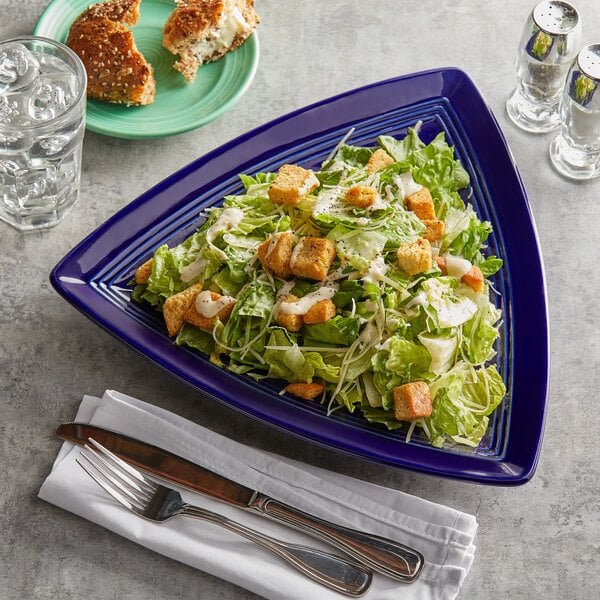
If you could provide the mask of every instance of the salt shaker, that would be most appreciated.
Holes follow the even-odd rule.
[[[565,85],[561,106],[561,129],[559,135],[550,143],[550,155],[552,163],[558,172],[573,179],[590,179],[600,176],[600,92],[598,88],[600,84],[600,44],[591,44],[582,49],[570,68]]]
[[[580,17],[575,7],[567,2],[558,0],[545,0],[535,6],[529,17],[524,29],[516,62],[518,85],[508,99],[506,105],[509,117],[519,127],[529,132],[540,133],[551,131],[560,127],[560,102],[566,75],[572,62],[581,46],[582,28]]]

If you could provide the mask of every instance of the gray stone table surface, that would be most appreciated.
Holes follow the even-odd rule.
[[[152,599],[249,599],[257,596],[233,585],[163,557],[36,498],[60,445],[53,433],[58,423],[71,419],[84,394],[101,395],[105,389],[116,389],[178,413],[235,440],[406,492],[476,515],[479,525],[475,563],[460,595],[465,599],[590,599],[599,597],[600,481],[598,476],[600,420],[598,404],[600,335],[597,316],[600,291],[598,232],[600,225],[600,181],[573,184],[553,172],[546,152],[552,134],[537,136],[518,131],[507,119],[503,103],[515,84],[514,59],[523,24],[534,3],[521,0],[468,0],[445,1],[257,0],[261,56],[256,78],[240,102],[217,120],[195,131],[164,139],[133,141],[86,133],[80,203],[56,229],[25,235],[0,222],[0,482],[0,600],[33,598]],[[506,488],[465,483],[378,466],[290,438],[222,406],[183,385],[93,324],[56,294],[47,280],[52,267],[80,240],[147,189],[196,158],[256,126],[305,105],[355,87],[407,73],[452,65],[469,72],[494,112],[507,139],[527,189],[544,256],[551,323],[551,378],[544,443],[536,475],[526,485]],[[42,0],[0,0],[0,40],[31,32],[48,2]],[[578,0],[586,42],[600,41],[600,3],[595,0]]]

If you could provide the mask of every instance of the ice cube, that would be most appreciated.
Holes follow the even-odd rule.
[[[16,154],[6,157],[0,156],[0,181],[2,181],[2,177],[5,176],[13,177],[19,172],[24,170],[30,166],[25,155]]]
[[[38,139],[33,145],[30,151],[30,155],[33,162],[36,164],[52,159],[58,158],[64,154],[69,146],[70,139],[69,136],[62,134],[57,134]]]
[[[69,125],[42,137],[35,142],[30,151],[31,160],[41,159],[43,160],[49,158],[53,159],[60,158],[72,153],[83,137],[84,131],[84,123],[82,120],[79,125],[73,124]]]
[[[55,117],[56,113],[53,96],[54,90],[52,85],[44,79],[39,81],[36,85],[32,95],[29,100],[29,115],[33,121],[46,121]]]
[[[68,136],[64,135],[59,135],[47,138],[40,141],[40,146],[44,149],[47,156],[52,156],[57,154],[63,150],[63,149],[68,143],[70,141]]]
[[[27,49],[23,44],[16,42],[10,42],[0,45],[0,94],[10,91],[16,91],[24,88],[30,85],[36,77],[39,69],[39,64],[37,59],[34,54]]]
[[[0,96],[0,124],[8,125],[15,127],[27,125],[31,122],[28,108],[29,102],[26,94],[19,92],[13,93],[6,93]]]
[[[33,146],[33,138],[28,131],[20,131],[4,132],[0,131],[0,153],[19,153],[26,152]]]
[[[73,70],[71,66],[59,57],[49,54],[40,53],[37,56],[40,72],[44,74],[50,73],[48,74],[64,73],[73,75]]]
[[[48,179],[46,167],[38,170],[32,170],[23,174],[18,179],[16,183],[16,188],[20,203],[22,208],[50,207],[55,199],[56,191],[56,184]]]
[[[76,95],[76,86],[77,82],[75,76],[65,73],[55,73],[51,75],[46,74],[35,84],[29,107],[29,113],[32,119],[36,121],[45,121],[53,118],[65,112],[74,102]]]

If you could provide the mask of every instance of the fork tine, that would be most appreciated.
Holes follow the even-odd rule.
[[[87,462],[89,466],[86,470],[89,475],[89,467],[91,467],[98,478],[102,480],[105,484],[104,489],[108,486],[121,495],[130,504],[142,509],[144,509],[148,501],[149,497],[145,492],[139,492],[127,484],[124,480],[120,479],[120,475],[109,467],[108,471],[99,457],[92,452],[88,447],[86,452],[85,448],[79,455]],[[78,461],[81,467],[85,468],[85,465]]]
[[[103,489],[120,504],[126,508],[134,512],[140,512],[140,508],[128,499],[117,490],[108,484],[91,469],[87,468],[79,459],[75,459],[78,465]]]
[[[93,448],[95,454],[99,456],[100,454],[109,459],[121,469],[133,477],[139,482],[147,486],[148,490],[152,493],[158,488],[158,484],[148,479],[137,469],[127,463],[101,444],[92,438],[88,438],[88,442],[95,447]]]
[[[85,443],[84,448],[87,452],[82,452],[82,455],[100,471],[104,477],[111,480],[113,484],[123,491],[125,487],[130,492],[128,495],[133,494],[136,500],[140,501],[143,499],[148,501],[154,490],[146,486],[138,480],[131,477],[120,469],[118,464],[111,463],[110,457],[103,456],[99,451]]]

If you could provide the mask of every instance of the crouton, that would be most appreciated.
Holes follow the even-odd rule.
[[[293,251],[290,263],[292,274],[303,278],[321,281],[327,276],[330,267],[336,256],[335,248],[332,242],[326,238],[310,237],[306,237],[300,238]]]
[[[432,257],[435,262],[441,271],[443,275],[447,275],[447,266],[445,257],[437,255]]]
[[[433,405],[430,390],[428,384],[424,381],[414,381],[394,388],[393,392],[394,408],[395,418],[400,421],[409,421],[424,417],[431,416]]]
[[[378,193],[376,189],[368,186],[359,185],[355,185],[346,190],[345,199],[346,203],[359,208],[367,208],[373,205],[377,199]]]
[[[163,315],[170,338],[178,334],[184,322],[184,315],[192,304],[202,289],[202,284],[198,283],[193,285],[182,291],[166,299],[163,306]]]
[[[444,234],[445,230],[445,222],[435,219],[428,219],[422,221],[426,228],[422,234],[422,237],[432,242],[436,241],[442,238]]]
[[[336,316],[336,306],[329,298],[318,302],[309,308],[307,312],[303,316],[303,322],[306,324],[324,323]]]
[[[152,272],[153,258],[151,258],[138,267],[135,273],[135,282],[138,284],[144,284],[148,283],[149,278]]]
[[[303,325],[303,316],[300,314],[289,313],[282,310],[277,310],[276,320],[277,324],[291,332],[296,332],[300,330]],[[291,294],[284,297],[283,301],[289,303],[297,302],[300,299],[296,296]]]
[[[406,197],[405,202],[407,209],[413,211],[418,218],[422,220],[436,220],[434,203],[429,189],[425,187],[422,187]]]
[[[405,271],[410,276],[427,271],[431,268],[432,254],[430,242],[427,239],[421,238],[415,242],[407,243],[401,243],[398,249],[397,254],[398,263],[401,269]]]
[[[290,266],[290,260],[292,255],[293,239],[293,234],[290,232],[282,232],[273,235],[259,246],[258,251],[258,257],[263,266],[274,274],[274,275],[283,279],[289,279],[292,274]]]
[[[296,205],[306,196],[319,186],[319,181],[312,171],[303,168],[295,165],[285,164],[280,167],[278,174],[271,185],[268,192],[269,197],[274,203],[288,205]]]
[[[481,270],[478,266],[474,265],[467,273],[462,276],[461,281],[465,284],[473,289],[477,293],[482,293],[484,290],[484,277]]]
[[[395,162],[393,158],[380,148],[375,151],[371,156],[365,167],[368,173],[372,174]]]
[[[315,398],[321,394],[324,390],[324,384],[312,382],[314,383],[294,383],[290,384],[283,389],[285,391],[293,395],[306,400],[310,400]]]
[[[218,318],[221,322],[225,322],[229,317],[235,304],[235,299],[228,296],[223,296],[215,292],[207,290],[198,294],[183,316],[184,321],[205,331],[211,332]]]

